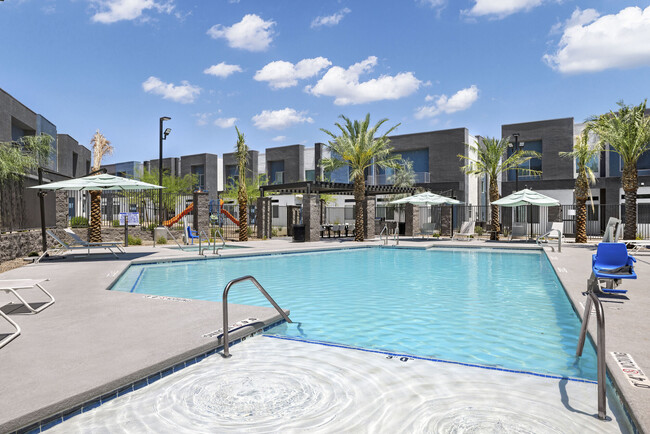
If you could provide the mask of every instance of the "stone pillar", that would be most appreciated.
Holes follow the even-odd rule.
[[[303,194],[303,223],[305,226],[305,241],[307,242],[320,240],[320,198],[318,194]]]
[[[257,223],[257,237],[261,239],[267,238],[271,238],[271,198],[267,197],[259,197],[257,200],[256,210],[257,216],[256,215]]]
[[[405,206],[405,236],[414,236],[419,235],[420,229],[419,206],[408,203]]]
[[[56,198],[55,203],[56,212],[55,225],[57,229],[63,229],[68,227],[68,215],[69,211],[68,204],[68,195],[67,191],[55,191]]]
[[[441,235],[446,235],[451,236],[451,230],[452,226],[451,217],[452,206],[443,205],[440,210],[441,216]]]
[[[364,232],[364,239],[373,239],[375,236],[375,207],[376,201],[375,197],[366,197],[364,201],[362,206],[363,210]]]
[[[193,198],[194,208],[193,212],[194,218],[194,230],[198,231],[203,230],[207,234],[209,234],[210,224],[209,203],[208,193],[202,192],[195,192]]]

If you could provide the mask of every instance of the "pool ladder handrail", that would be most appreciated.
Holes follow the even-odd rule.
[[[576,354],[577,358],[581,356],[585,342],[588,324],[591,313],[592,303],[595,308],[597,324],[597,343],[596,347],[597,353],[597,382],[598,404],[598,417],[602,420],[606,420],[606,356],[605,333],[605,322],[603,306],[601,302],[593,290],[592,282],[588,283],[587,298]]]
[[[557,232],[557,236],[558,252],[561,253],[562,249],[562,239],[563,233],[558,229],[552,229],[545,234],[537,236],[536,243],[538,246],[542,246],[544,244],[548,244],[554,252],[553,246],[551,245],[551,241],[548,237],[553,231]]]
[[[171,231],[170,231],[168,227],[164,226],[162,226],[169,235],[176,243],[181,250],[184,250],[182,246],[178,241]]]
[[[273,306],[288,323],[292,323],[291,319],[286,314],[273,299],[257,280],[252,275],[248,275],[231,280],[226,286],[223,293],[222,307],[223,309],[223,352],[222,357],[227,358],[232,356],[229,352],[228,319],[228,303],[227,301],[228,293],[231,287],[236,284],[248,280],[253,282],[254,284]]]
[[[208,241],[208,250],[210,249],[211,243],[210,239],[205,232],[201,229],[200,228],[199,235],[199,249],[198,253],[199,255],[203,255],[203,250],[201,240],[202,242],[201,235]]]
[[[380,243],[383,239],[384,245],[388,245],[388,239],[390,235],[390,228],[389,230],[387,223],[382,229],[379,234],[380,238]],[[395,245],[399,245],[399,232],[397,226],[394,231],[393,238],[394,239],[396,243]],[[384,238],[381,236],[385,233],[383,232],[386,231],[386,237]]]

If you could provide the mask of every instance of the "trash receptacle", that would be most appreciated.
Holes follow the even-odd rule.
[[[305,240],[305,225],[303,224],[292,225],[293,233],[293,241],[298,242],[304,242]]]
[[[401,236],[405,236],[406,230],[406,223],[404,222],[399,222],[398,227],[400,237]]]

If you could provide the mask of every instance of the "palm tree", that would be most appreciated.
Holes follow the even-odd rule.
[[[532,175],[538,175],[542,173],[539,171],[518,167],[523,163],[533,158],[542,158],[539,153],[532,151],[516,151],[509,157],[504,159],[510,144],[510,137],[501,139],[485,137],[472,144],[465,144],[470,150],[470,156],[458,154],[459,158],[468,162],[468,164],[461,167],[462,171],[467,174],[482,176],[487,175],[489,179],[489,201],[493,202],[499,199],[498,178],[501,174],[510,170],[517,170],[521,173]],[[497,205],[491,205],[491,240],[498,240],[499,222],[499,209]]]
[[[619,109],[617,113],[611,112],[590,118],[590,129],[599,136],[601,145],[609,144],[610,148],[619,155],[623,163],[621,182],[625,195],[625,220],[624,239],[635,239],[637,226],[637,202],[638,176],[637,163],[639,158],[646,152],[650,150],[650,118],[645,116],[647,99],[638,106],[627,106],[621,101],[617,102]]]
[[[586,202],[591,196],[590,184],[595,184],[595,176],[589,164],[593,159],[599,155],[602,149],[599,143],[593,146],[588,143],[589,137],[589,128],[587,127],[576,139],[573,150],[569,152],[560,152],[559,155],[566,158],[574,159],[575,161],[577,175],[575,183],[576,214],[576,230],[575,243],[587,243],[587,238],[586,228],[587,214]]]
[[[247,209],[248,195],[246,177],[246,168],[248,160],[249,149],[245,142],[244,134],[239,131],[236,126],[237,137],[238,136],[235,148],[235,156],[238,166],[238,196],[237,196],[239,208],[239,241],[247,241],[248,239]]]
[[[101,229],[101,191],[90,191],[91,203],[91,217],[89,242],[102,242]],[[93,172],[98,171],[101,167],[101,163],[103,156],[112,154],[113,148],[108,140],[97,130],[90,143],[92,145],[93,159],[93,164],[91,168]]]
[[[365,197],[365,170],[374,165],[383,168],[398,168],[401,156],[392,153],[393,148],[388,145],[390,141],[387,136],[401,124],[392,127],[381,136],[374,137],[381,125],[388,121],[388,119],[381,119],[374,127],[369,128],[370,114],[367,114],[363,121],[352,121],[343,115],[338,116],[345,121],[344,125],[334,123],[340,131],[340,135],[336,135],[325,129],[320,129],[332,138],[328,145],[331,152],[331,158],[322,160],[324,170],[331,171],[341,167],[348,166],[350,170],[350,176],[354,183],[354,194],[356,210],[355,227],[355,241],[364,241],[363,230],[364,220],[362,212],[362,203]]]

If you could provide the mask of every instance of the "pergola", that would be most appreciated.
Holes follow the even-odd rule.
[[[354,184],[317,181],[300,181],[300,182],[281,184],[276,184],[260,186],[260,194],[263,198],[268,191],[277,194],[323,194],[354,195]],[[392,194],[414,194],[417,187],[396,187],[392,185],[365,185],[366,196],[372,196]]]

